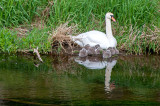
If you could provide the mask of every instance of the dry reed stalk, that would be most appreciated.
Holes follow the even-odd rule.
[[[39,30],[44,29],[45,24],[44,21],[37,17],[36,21],[31,23],[31,25],[20,25],[19,27],[15,28],[10,28],[10,30],[15,31],[17,31],[17,36],[20,37],[24,37],[28,34],[26,33],[29,32],[34,28],[38,28]]]
[[[27,28],[21,27],[16,28],[10,30],[17,31],[17,35],[18,37],[22,37],[26,35],[26,34],[29,30]]]
[[[51,1],[48,0],[48,4],[44,10],[42,11],[41,15],[44,19],[44,16],[47,20],[50,15],[50,7],[51,7],[55,4],[53,3],[55,2]]]
[[[36,28],[40,29],[38,30],[44,29],[45,24],[44,20],[42,20],[39,18],[37,18],[35,22],[31,23],[31,27],[30,25],[31,29]]]
[[[148,40],[148,43],[154,41],[158,41],[159,37],[160,29],[155,26],[153,26],[154,28],[154,30],[153,30],[150,28],[146,26],[143,27],[147,28],[147,32],[143,31],[143,35],[142,33],[141,38],[144,38]],[[159,41],[159,43],[160,43],[160,42]]]
[[[128,45],[128,41],[129,43],[132,37],[134,32],[134,27],[133,29],[132,24],[129,30],[128,35],[129,38],[127,40],[126,37],[123,37],[120,42],[122,42],[125,38],[125,41],[120,48],[121,50],[125,50],[126,45]],[[121,36],[125,36],[123,35],[126,31],[124,31],[128,28],[126,27],[121,27],[123,28],[120,28],[124,30],[120,31],[120,34],[123,34]]]
[[[142,54],[144,46],[143,44],[145,44],[146,49],[148,47],[152,47],[150,46],[154,44],[156,45],[155,48],[151,48],[155,50],[154,51],[158,53],[159,51],[160,53],[160,50],[158,50],[160,47],[160,29],[153,25],[153,27],[152,25],[153,29],[150,28],[145,25],[144,24],[143,29],[141,32],[140,30],[136,28],[131,26],[127,35],[129,36],[127,37],[125,37],[121,39],[120,43],[122,43],[121,47],[119,48],[122,50],[129,50],[126,48],[130,48],[130,51],[132,47],[137,46],[138,49],[139,47],[138,55],[141,51]]]
[[[126,32],[125,29],[127,27],[124,27],[120,26],[118,22],[114,23],[113,22],[112,32],[113,30],[113,35],[124,36],[122,35]],[[104,26],[105,28],[105,23]],[[118,30],[117,31],[117,29],[118,29]]]
[[[131,38],[130,37],[130,41],[132,39],[131,44],[133,44],[137,37],[139,33],[139,31],[135,34],[133,34],[133,38]]]
[[[72,46],[73,42],[71,39],[71,37],[70,37],[75,30],[76,28],[76,24],[74,27],[73,25],[68,27],[68,22],[64,24],[61,24],[58,28],[57,27],[55,31],[54,28],[52,32],[51,32],[49,37],[48,40],[53,42],[52,45],[52,46],[56,45],[60,46],[66,53],[66,49],[65,46],[68,45],[71,49],[73,52],[73,44]],[[58,44],[54,44],[57,43],[58,42]]]

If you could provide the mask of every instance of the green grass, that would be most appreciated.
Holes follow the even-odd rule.
[[[11,33],[8,29],[4,28],[5,29],[1,29],[0,32],[0,51],[7,52],[12,52],[10,51],[15,52],[17,50],[18,46],[18,44],[17,39],[18,39],[15,33]]]
[[[73,22],[79,23],[81,23],[81,26],[86,27],[86,25],[95,24],[93,20],[94,18],[102,23],[104,22],[104,16],[108,11],[113,12],[117,20],[120,24],[121,25],[133,24],[133,25],[137,23],[138,26],[142,26],[145,24],[149,24],[153,23],[157,24],[158,18],[157,19],[158,13],[158,4],[157,6],[158,0],[151,1],[149,0],[114,0],[110,1],[102,0],[88,0],[86,3],[86,0],[74,0],[76,1],[70,0],[62,0],[64,1],[59,1],[55,2],[54,7],[53,9],[52,7],[52,12],[50,13],[51,17],[50,18],[51,22],[57,23],[59,20],[64,22],[69,19],[73,19]]]
[[[26,37],[24,37],[20,38],[19,43],[19,50],[29,50],[27,49],[33,50],[33,48],[39,47],[39,51],[45,53],[47,53],[47,51],[51,51],[51,41],[50,43],[48,39],[48,35],[47,33],[48,29],[46,28],[45,28],[41,30],[40,30],[36,28],[34,29],[30,32],[28,33]]]
[[[45,29],[40,30],[36,28],[34,29],[30,32],[26,33],[26,36],[21,37],[17,37],[17,32],[11,31],[7,30],[9,29],[4,28],[0,30],[0,51],[2,52],[11,53],[12,52],[16,53],[17,51],[22,52],[26,52],[33,51],[33,47],[34,48],[38,47],[40,52],[43,53],[48,53],[46,52],[51,51],[51,43],[48,39],[48,33],[47,35],[48,28],[43,28]]]
[[[32,21],[35,17],[36,15],[40,15],[37,11],[41,10],[37,7],[41,6],[45,5],[45,4],[47,0],[19,0],[1,0],[0,5],[1,6],[0,13],[0,26],[4,26],[9,27],[18,26],[20,24],[28,23],[28,24],[32,22]]]
[[[160,28],[160,12],[157,11],[160,9],[159,4],[160,4],[159,0],[108,0],[65,0],[56,0],[52,1],[44,0],[12,0],[4,1],[6,0],[1,0],[0,5],[0,28],[1,26],[0,32],[2,32],[8,28],[8,33],[13,35],[9,28],[13,28],[18,27],[22,25],[25,27],[25,25],[30,25],[34,22],[42,21],[47,28],[43,29],[40,29],[36,27],[31,31],[26,34],[27,35],[26,39],[24,38],[20,39],[20,41],[24,44],[15,42],[16,43],[12,44],[18,46],[17,49],[24,50],[28,50],[33,48],[37,46],[44,52],[50,51],[50,47],[47,39],[48,39],[49,34],[46,32],[52,29],[50,28],[55,28],[61,24],[69,21],[69,25],[73,24],[77,24],[78,28],[77,32],[80,33],[91,30],[96,29],[94,30],[99,30],[105,32],[105,16],[106,12],[113,12],[118,23],[114,23],[112,26],[114,34],[118,42],[118,48],[122,50],[126,50],[130,53],[134,53],[138,54],[145,53],[146,49],[153,49],[153,52],[157,52],[160,51],[160,47],[159,38],[160,33],[155,30],[156,28]],[[8,50],[4,50],[1,45],[0,50],[4,52],[8,52],[16,50],[15,48],[11,49],[8,46]],[[154,36],[150,37],[145,35],[150,35],[150,34]],[[157,39],[152,40],[155,36]],[[12,39],[19,39],[18,37]],[[4,40],[1,37],[0,40]],[[153,35],[152,31],[155,33]],[[152,29],[150,30],[147,29]]]
[[[73,20],[71,22],[79,24],[84,28],[88,24],[95,24],[93,20],[95,17],[95,20],[102,21],[101,24],[104,22],[104,17],[105,13],[109,11],[114,13],[115,16],[120,24],[121,25],[133,24],[133,25],[137,23],[137,26],[142,26],[145,24],[149,24],[153,23],[158,25],[157,21],[160,20],[158,16],[160,15],[158,12],[159,1],[157,0],[149,1],[151,0],[113,0],[109,1],[103,0],[87,0],[89,1],[83,0],[58,0],[50,2],[47,1],[49,0],[28,0],[30,1],[22,0],[12,0],[4,1],[6,0],[1,0],[0,6],[3,7],[0,9],[1,13],[0,18],[1,26],[8,26],[12,27],[13,25],[16,26],[19,24],[23,24],[24,22],[28,22],[28,23],[32,22],[36,15],[37,16],[41,16],[42,11],[46,8],[46,7],[50,9],[48,13],[49,17],[49,19],[47,19],[48,24],[56,24],[56,25],[62,22],[65,22],[69,20]]]

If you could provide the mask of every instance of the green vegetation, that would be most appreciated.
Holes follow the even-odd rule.
[[[12,51],[16,51],[17,47],[17,39],[18,39],[15,33],[11,33],[8,29],[4,29],[0,31],[0,51],[8,52]]]
[[[51,43],[49,39],[49,32],[56,28],[61,24],[69,22],[68,26],[77,25],[77,29],[76,34],[95,29],[95,30],[99,30],[105,32],[105,17],[106,12],[110,12],[114,13],[117,23],[112,23],[113,32],[118,42],[118,48],[122,50],[126,50],[130,53],[134,53],[139,54],[144,53],[148,50],[150,51],[152,48],[152,51],[158,53],[160,50],[160,19],[159,4],[160,4],[159,0],[109,0],[111,1],[105,0],[51,0],[53,1],[45,0],[1,0],[0,5],[0,42],[0,52],[6,52],[29,51],[34,48],[38,46],[41,53],[51,52]],[[7,44],[3,43],[7,42]]]

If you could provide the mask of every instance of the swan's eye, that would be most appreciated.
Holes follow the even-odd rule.
[[[114,17],[114,15],[110,15],[112,20],[115,22],[116,21]]]
[[[114,15],[109,15],[112,17],[110,18],[114,17]]]

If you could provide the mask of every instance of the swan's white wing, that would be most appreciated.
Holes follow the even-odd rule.
[[[101,48],[105,49],[109,47],[110,45],[109,39],[107,37],[105,33],[98,31],[90,31],[89,33],[88,31],[88,36],[87,37],[90,42],[94,43],[93,47],[94,46],[97,44],[98,44],[102,47]]]
[[[109,45],[109,42],[107,38],[105,33],[98,31],[90,31],[85,33],[80,34],[77,36],[73,37],[73,40],[79,45],[83,47],[84,45],[89,44],[91,45],[89,46],[95,46],[96,44],[100,44],[101,47],[105,46],[106,49],[106,45]]]
[[[77,63],[82,65],[89,69],[104,69],[106,67],[107,61],[99,61],[95,62],[87,60],[83,61],[77,58],[75,60]]]
[[[87,39],[91,44],[91,42],[94,43],[99,43],[104,39],[106,39],[106,35],[102,32],[98,31],[88,31],[90,32],[83,33],[79,35],[78,36],[78,37],[84,39],[82,40],[86,40]]]

